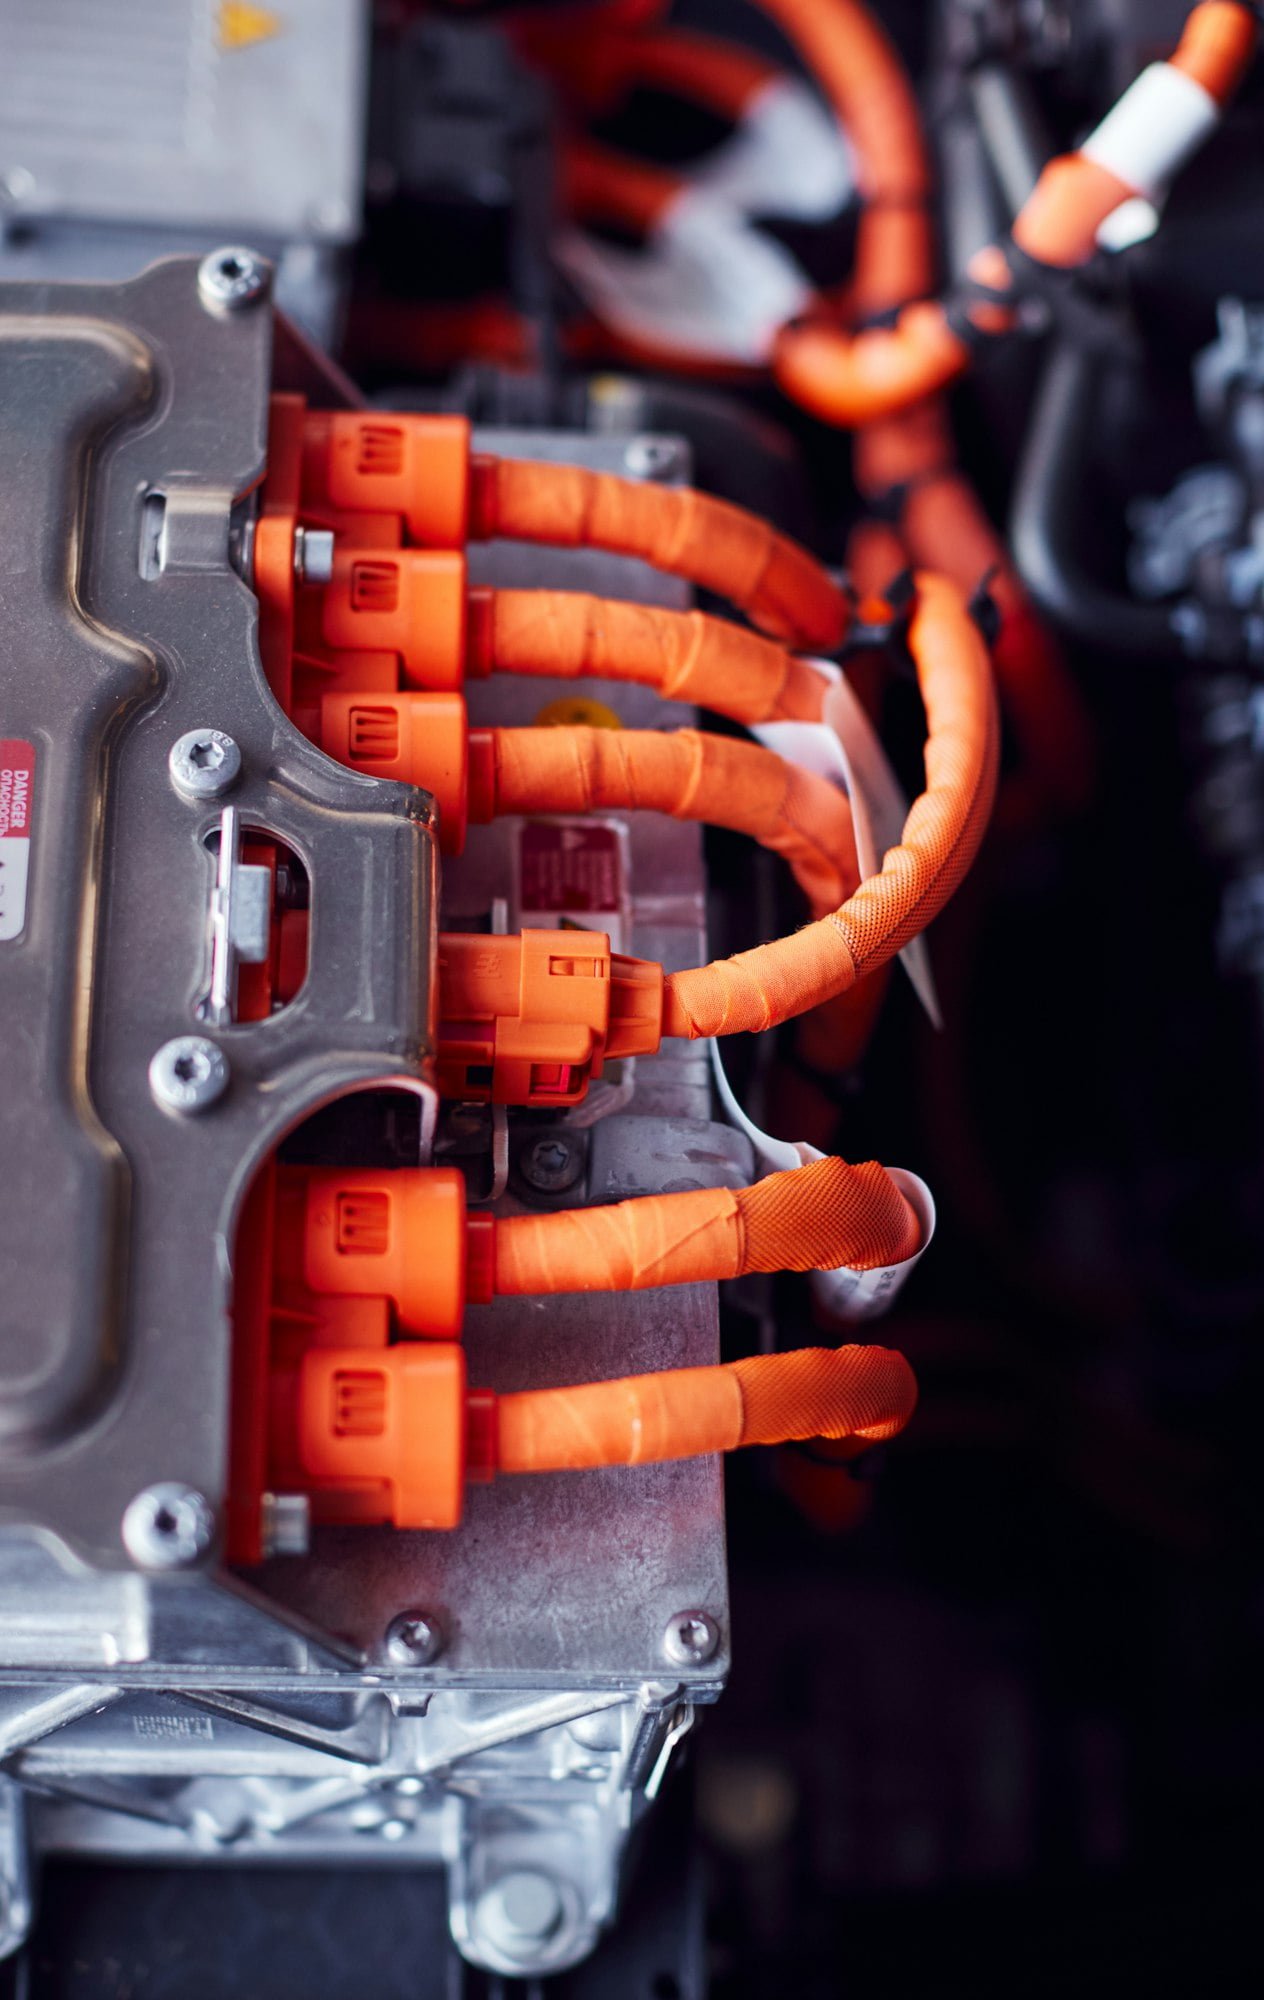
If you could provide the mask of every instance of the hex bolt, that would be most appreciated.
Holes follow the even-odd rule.
[[[701,1666],[711,1659],[719,1648],[720,1634],[716,1622],[704,1611],[688,1610],[677,1614],[670,1619],[664,1633],[663,1650],[665,1657],[678,1667]]]
[[[528,1185],[541,1192],[554,1193],[563,1192],[576,1184],[583,1172],[583,1151],[579,1142],[569,1134],[561,1130],[541,1136],[524,1148],[518,1159],[519,1171]]]
[[[188,798],[202,800],[220,796],[229,790],[240,774],[243,763],[240,748],[231,736],[213,727],[187,731],[172,745],[168,758],[169,772],[174,786]]]
[[[155,1570],[181,1569],[195,1564],[211,1547],[215,1526],[214,1513],[203,1495],[195,1489],[179,1482],[160,1482],[141,1491],[127,1506],[122,1521],[122,1539],[129,1554],[140,1568]]]
[[[223,1051],[213,1042],[201,1036],[180,1036],[163,1045],[152,1058],[149,1067],[149,1084],[154,1099],[163,1109],[186,1116],[196,1115],[213,1106],[226,1091],[230,1078],[229,1063]]]
[[[672,440],[645,436],[633,439],[626,448],[624,455],[625,471],[635,478],[650,480],[666,480],[678,469],[680,460],[679,447]]]
[[[385,1646],[386,1655],[393,1664],[408,1667],[421,1667],[431,1664],[443,1650],[443,1633],[436,1620],[421,1610],[409,1610],[397,1616],[387,1628]]]
[[[294,535],[294,568],[297,581],[312,584],[327,584],[333,577],[335,538],[333,531],[297,526]]]
[[[203,259],[198,269],[197,283],[200,299],[208,310],[218,313],[239,311],[256,303],[267,295],[271,281],[271,268],[267,261],[251,248],[230,245],[214,250]]]
[[[501,1956],[525,1964],[531,1963],[560,1930],[565,1916],[565,1904],[560,1887],[552,1876],[536,1869],[517,1869],[503,1875],[479,1897],[474,1914],[475,1928]]]

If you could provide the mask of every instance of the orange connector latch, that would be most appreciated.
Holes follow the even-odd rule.
[[[514,936],[442,934],[439,943],[440,1028],[437,1067],[440,1092],[447,1098],[554,1109],[578,1103],[606,1061],[656,1052],[661,1039],[664,975],[660,965],[612,952],[608,935],[587,931],[526,930]]]

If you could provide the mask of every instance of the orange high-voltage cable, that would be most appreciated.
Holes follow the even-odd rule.
[[[469,813],[475,824],[514,814],[580,814],[602,811],[650,810],[747,834],[786,860],[815,911],[832,908],[859,880],[850,803],[837,787],[759,745],[692,730],[661,732],[579,727],[481,729],[470,734]]]
[[[942,578],[921,576],[908,637],[927,715],[926,788],[910,810],[900,844],[887,853],[880,874],[866,880],[846,904],[792,936],[693,971],[669,975],[665,983],[663,1028],[666,1034],[691,1038],[765,1030],[843,992],[895,955],[930,923],[964,877],[980,846],[995,796],[999,761],[999,722],[988,651],[959,591]]]
[[[400,1331],[412,1338],[458,1338],[467,1302],[486,1303],[497,1297],[640,1290],[785,1271],[879,1270],[903,1264],[922,1248],[922,1223],[892,1174],[875,1161],[856,1164],[830,1156],[765,1178],[748,1187],[683,1190],[584,1208],[499,1216],[482,1210],[468,1214],[463,1178],[456,1169],[282,1169],[285,1269],[319,1297],[381,1296],[390,1300]],[[362,1215],[374,1218],[374,1234],[349,1255],[347,1233]]]
[[[486,1288],[492,1296],[638,1290],[671,1284],[724,1280],[758,1272],[848,1269],[867,1271],[904,1263],[921,1248],[921,1228],[913,1208],[887,1171],[874,1161],[856,1165],[831,1157],[774,1175],[741,1190],[709,1189],[638,1198],[612,1205],[494,1218],[476,1217],[471,1224],[471,1294],[475,1293],[474,1265],[486,1271]]]
[[[1156,195],[1214,127],[1254,56],[1259,30],[1259,11],[1245,0],[1199,0],[1169,62],[1150,66],[1077,153],[1050,162],[1014,224],[1008,246],[992,245],[973,260],[966,289],[947,301],[920,296],[894,313],[891,324],[848,333],[835,324],[809,322],[786,329],[778,344],[775,371],[788,396],[827,420],[851,428],[943,390],[966,371],[978,342],[1009,333],[1019,324],[1023,295],[1036,272],[1073,269],[1093,256],[1102,224],[1125,200]],[[870,175],[869,203],[922,203],[926,191],[914,185],[888,187],[881,160],[912,161],[920,147],[908,130],[908,112],[893,98],[885,38],[855,0],[760,0],[761,8],[784,29],[836,104],[846,105],[846,126]]]
[[[497,589],[472,592],[467,630],[469,674],[500,672],[562,679],[591,678],[633,682],[653,687],[667,700],[706,709],[746,723],[781,720],[820,721],[828,683],[820,673],[781,644],[748,629],[698,611],[681,612],[575,592]]]
[[[872,1444],[892,1438],[908,1424],[916,1405],[916,1381],[905,1357],[889,1349],[851,1346],[836,1350],[814,1349],[754,1358],[718,1367],[689,1369],[565,1388],[520,1392],[495,1399],[495,1469],[510,1474],[652,1463],[738,1448],[818,1437],[856,1437]]]
[[[758,1445],[817,1437],[878,1443],[903,1430],[917,1406],[916,1380],[904,1356],[881,1348],[852,1346],[759,1356],[731,1364],[507,1394],[467,1389],[464,1351],[457,1343],[400,1344],[377,1349],[311,1347],[293,1370],[280,1370],[269,1402],[269,1459],[288,1489],[310,1493],[320,1519],[433,1530],[455,1528],[461,1521],[465,1481],[486,1483],[500,1474],[547,1473],[650,1464]]]
[[[898,524],[910,562],[947,575],[969,594],[986,579],[1001,621],[993,658],[1001,697],[1028,772],[1044,798],[1067,810],[1080,806],[1092,780],[1093,740],[1082,702],[1056,647],[1035,616],[1003,543],[957,463],[948,411],[935,398],[864,424],[856,432],[854,465],[858,487],[871,507]],[[857,158],[863,204],[849,304],[860,319],[896,311],[932,290],[936,265],[931,213],[931,169],[915,93],[895,48],[860,0],[821,0],[810,16],[799,9],[794,24],[781,0],[770,0],[766,11],[789,33],[834,109]],[[893,560],[885,582],[903,566]]]
[[[850,611],[845,590],[807,550],[746,510],[688,488],[671,488],[578,467],[475,455],[471,462],[469,532],[472,539],[503,538],[568,547],[587,547],[635,557],[729,600],[766,631],[781,639],[825,651],[836,649],[845,635]]]

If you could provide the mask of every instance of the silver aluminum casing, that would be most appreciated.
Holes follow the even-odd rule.
[[[234,1218],[256,1163],[309,1109],[384,1078],[423,1096],[429,1133],[437,849],[428,796],[353,775],[315,752],[278,711],[261,676],[254,599],[230,559],[240,502],[262,475],[273,322],[268,304],[220,315],[200,304],[195,260],[172,260],[125,287],[0,287],[0,592],[10,642],[0,657],[0,732],[38,745],[32,920],[18,946],[0,945],[5,1200],[15,1225],[0,1243],[0,1757],[0,1870],[10,1886],[8,1948],[22,1936],[27,1850],[134,1858],[345,1859],[447,1867],[453,1933],[468,1956],[500,1972],[548,1971],[582,1957],[615,1909],[621,1854],[698,1702],[716,1698],[728,1668],[722,1477],[715,1461],[519,1481],[471,1491],[465,1524],[449,1536],[318,1528],[310,1551],[234,1576],[216,1556],[172,1576],[139,1571],[120,1536],[127,1501],[144,1487],[172,1479],[224,1505]],[[275,830],[302,856],[312,881],[312,971],[299,1002],[269,1022],[217,1031],[198,1021],[218,801],[191,801],[170,783],[168,750],[187,729],[225,729],[243,751],[234,802],[246,823]],[[715,1288],[601,1299],[508,1302],[469,1313],[470,1380],[500,1389],[714,1361],[719,1353]],[[705,1051],[683,1048],[639,1064],[604,1132],[605,1193],[750,1178],[743,1145],[711,1122]],[[631,815],[632,950],[677,966],[705,956],[705,879],[699,830]],[[681,603],[678,586],[616,559],[492,548],[477,555],[477,575]],[[154,1050],[180,1032],[210,1033],[232,1066],[228,1093],[199,1116],[181,1119],[154,1103],[145,1078]],[[562,1915],[547,1938],[509,1953],[486,1912],[500,1880],[523,1868],[550,1875]],[[512,897],[511,825],[479,831],[444,885],[464,914]],[[475,718],[529,721],[562,687],[494,683],[474,691]],[[720,1634],[714,1656],[684,1669],[663,1652],[669,1618],[705,1610]],[[484,442],[620,470],[620,441],[536,436]],[[442,1647],[427,1665],[402,1663],[387,1646],[391,1621],[414,1609],[436,1622]],[[645,691],[593,688],[632,725],[681,720]],[[162,495],[165,563],[156,574],[145,535]]]

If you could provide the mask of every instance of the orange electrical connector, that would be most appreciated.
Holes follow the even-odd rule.
[[[305,417],[302,462],[302,486],[304,502],[340,512],[400,515],[412,541],[425,549],[462,549],[468,537],[471,470],[469,421],[459,416],[367,411],[308,412]]]
[[[398,658],[405,681],[413,687],[456,691],[463,685],[466,653],[467,582],[465,556],[455,552],[413,549],[345,548],[339,544],[334,553],[332,577],[322,591],[321,632],[325,644],[334,650],[393,654]]]
[[[374,1170],[283,1168],[279,1177],[283,1196],[297,1189],[302,1208],[278,1208],[278,1272],[298,1276],[311,1293],[331,1297],[384,1297],[393,1303],[400,1333],[429,1339],[456,1340],[461,1336],[466,1299],[466,1205],[464,1180],[458,1170],[430,1168]]]
[[[449,1529],[460,1523],[466,1471],[466,1377],[463,1351],[455,1342],[396,1346],[368,1352],[358,1348],[309,1348],[294,1371],[277,1377],[271,1402],[270,1455],[274,1477],[311,1496],[318,1520],[364,1525],[391,1524],[404,1529]]]
[[[442,934],[439,943],[440,1028],[437,1070],[442,1095],[472,1101],[553,1108],[578,1103],[606,1060],[656,1052],[660,1041],[664,978],[661,966],[612,952],[608,935],[586,931],[526,930],[512,937]]]
[[[400,781],[430,791],[438,801],[440,848],[445,854],[459,854],[463,849],[469,812],[469,729],[465,703],[459,695],[448,693],[345,691],[325,695],[320,701],[317,741],[330,756],[364,774]]]

